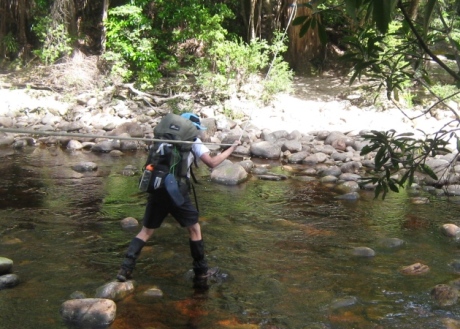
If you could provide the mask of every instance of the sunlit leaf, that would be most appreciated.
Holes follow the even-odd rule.
[[[423,172],[429,175],[432,179],[437,180],[438,178],[436,174],[434,172],[429,166],[425,164],[421,164],[420,167]]]

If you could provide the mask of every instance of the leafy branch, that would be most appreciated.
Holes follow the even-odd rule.
[[[362,185],[370,183],[376,185],[375,194],[375,199],[382,195],[383,200],[389,191],[398,192],[407,185],[413,185],[415,173],[420,172],[427,175],[434,180],[438,180],[438,176],[426,162],[429,157],[433,157],[439,154],[452,153],[447,147],[450,138],[456,138],[457,142],[457,149],[460,149],[460,141],[453,131],[440,130],[432,138],[425,134],[425,138],[414,138],[414,133],[408,133],[396,134],[396,130],[390,130],[385,132],[373,131],[363,136],[369,143],[361,151],[361,156],[375,154],[374,163],[374,173],[370,176],[361,180]],[[402,176],[396,175],[400,172],[404,172]]]

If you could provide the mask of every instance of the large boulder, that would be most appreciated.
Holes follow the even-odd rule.
[[[95,298],[86,298],[82,299],[74,299],[66,301],[61,305],[60,313],[65,322],[70,325],[85,328],[105,328],[111,325],[115,319],[116,315],[116,306],[115,302],[109,299]]]
[[[244,182],[247,178],[248,174],[244,167],[239,164],[228,163],[224,163],[214,169],[211,174],[211,180],[214,182],[225,185],[237,185],[242,182]]]
[[[281,154],[281,146],[275,144],[267,141],[260,141],[262,142],[258,142],[251,144],[250,149],[251,154],[256,157],[264,158],[269,159],[279,159]]]

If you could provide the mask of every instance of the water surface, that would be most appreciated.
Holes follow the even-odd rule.
[[[203,329],[234,328],[441,328],[460,324],[460,310],[458,305],[440,309],[431,299],[430,291],[436,284],[447,283],[460,277],[449,265],[453,260],[460,259],[457,242],[442,236],[439,228],[444,222],[456,223],[460,205],[456,200],[421,194],[430,198],[430,204],[411,204],[412,193],[391,194],[385,201],[374,200],[372,192],[361,192],[360,200],[351,202],[336,199],[337,194],[332,188],[292,177],[284,181],[264,181],[253,178],[238,186],[222,186],[209,181],[209,172],[203,164],[198,171],[201,184],[196,187],[207,254],[210,265],[220,267],[228,278],[212,284],[207,292],[195,291],[188,275],[192,265],[187,232],[169,217],[142,251],[135,273],[136,290],[133,295],[117,303],[117,317],[111,328],[199,328]],[[0,255],[14,260],[14,271],[22,282],[15,288],[0,291],[0,329],[26,328],[45,329],[66,328],[59,314],[60,305],[76,290],[93,297],[97,288],[114,279],[127,245],[137,231],[123,231],[119,220],[129,216],[141,219],[146,199],[137,189],[138,175],[130,176],[122,172],[128,164],[141,169],[145,155],[142,151],[118,158],[89,152],[72,153],[51,146],[18,150],[0,149]],[[418,262],[428,265],[431,272],[421,276],[403,276],[399,271],[401,267]],[[92,161],[98,164],[98,171],[80,174],[70,168],[81,161]],[[357,246],[368,246],[376,251],[375,258],[355,258],[350,251]],[[384,238],[398,238],[406,241],[402,249],[383,248],[380,243]],[[164,292],[163,298],[146,300],[141,293],[154,285]],[[273,171],[282,172],[280,164],[272,161]]]

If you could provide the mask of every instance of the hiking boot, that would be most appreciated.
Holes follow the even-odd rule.
[[[117,280],[120,282],[124,282],[131,279],[132,277],[132,271],[123,267],[121,267],[117,275]]]
[[[218,267],[212,267],[214,268],[210,268],[204,273],[196,274],[195,277],[196,280],[205,280],[218,274],[220,271]]]

